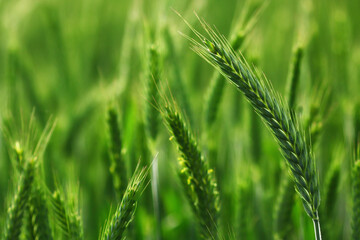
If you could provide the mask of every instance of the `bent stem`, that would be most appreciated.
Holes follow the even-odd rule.
[[[317,217],[316,219],[313,219],[314,229],[315,235],[315,239],[318,240],[322,240],[321,233],[320,222],[318,217],[318,213],[317,215],[316,213]]]

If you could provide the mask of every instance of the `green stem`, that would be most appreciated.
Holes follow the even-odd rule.
[[[317,219],[313,219],[314,226],[315,238],[317,240],[322,240],[321,234],[320,223],[319,218],[315,218]]]

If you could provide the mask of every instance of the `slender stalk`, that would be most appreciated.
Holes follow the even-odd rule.
[[[320,240],[322,239],[321,235],[321,231],[319,218],[315,219],[313,219],[314,229],[315,234],[315,238],[316,240]]]

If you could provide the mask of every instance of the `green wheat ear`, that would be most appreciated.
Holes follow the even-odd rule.
[[[42,156],[49,141],[55,126],[55,121],[50,117],[45,127],[41,134],[37,131],[35,112],[33,111],[29,119],[29,123],[25,124],[24,119],[19,124],[14,118],[12,124],[8,121],[2,129],[12,149],[11,154],[14,160],[15,172],[20,175],[20,179],[17,191],[15,195],[11,206],[9,210],[8,220],[5,232],[5,239],[18,239],[27,233],[22,231],[22,226],[24,226],[23,230],[27,230],[28,237],[36,239],[52,239],[52,234],[49,223],[45,198],[39,192],[41,188],[38,179],[34,176],[41,176],[39,169],[41,170]],[[25,220],[24,216],[28,217]],[[20,127],[16,126],[18,123]]]
[[[45,127],[41,133],[39,133],[37,125],[37,120],[35,115],[35,111],[33,111],[30,116],[27,123],[22,117],[20,121],[14,117],[10,112],[5,119],[2,119],[2,125],[0,129],[3,133],[12,151],[10,152],[11,158],[15,160],[13,164],[18,173],[22,172],[26,163],[27,159],[31,158],[36,157],[36,160],[41,166],[42,156],[49,142],[56,125],[56,119],[50,117],[46,123]]]
[[[32,239],[41,240],[53,240],[52,233],[49,222],[48,211],[48,207],[44,192],[40,186],[36,186],[32,191],[28,205],[28,232]]]
[[[125,238],[125,231],[133,220],[138,200],[141,194],[146,187],[145,180],[148,173],[146,167],[140,169],[140,165],[138,164],[134,173],[128,185],[124,194],[121,202],[118,206],[116,211],[106,223],[101,235],[100,240],[120,240]]]
[[[213,30],[203,20],[199,20],[210,38],[206,38],[190,26],[201,42],[188,38],[193,43],[192,47],[194,51],[221,72],[236,88],[242,92],[258,114],[263,120],[274,136],[279,145],[293,178],[296,190],[302,201],[305,211],[312,219],[314,223],[315,233],[316,239],[321,239],[318,211],[320,203],[320,193],[318,183],[318,175],[314,159],[311,152],[311,146],[307,144],[305,134],[301,125],[297,122],[295,114],[291,112],[280,96],[275,91],[271,85],[263,75],[256,72],[249,66],[244,57],[240,56],[234,52],[227,40],[223,36],[218,34]]]
[[[64,196],[63,192],[58,189],[54,193],[49,195],[51,204],[51,208],[53,215],[55,219],[56,225],[61,231],[64,236],[68,239],[75,240],[83,240],[83,233],[81,217],[75,208],[74,204],[70,204],[64,200]]]
[[[14,196],[11,204],[8,210],[7,225],[6,223],[5,235],[4,240],[15,240],[19,239],[21,231],[23,224],[23,218],[30,196],[34,179],[36,168],[36,159],[32,158],[32,159],[28,161],[25,165],[23,173],[21,175],[17,191]]]
[[[219,199],[219,194],[217,189],[217,185],[213,170],[209,168],[199,149],[194,137],[187,125],[175,107],[168,103],[166,103],[162,114],[170,133],[172,135],[170,139],[175,139],[178,149],[180,155],[179,162],[181,169],[179,173],[182,184],[192,209],[200,224],[201,232],[202,239],[211,239],[216,238],[217,234],[216,225],[220,206]]]
[[[108,109],[108,117],[107,121],[109,130],[110,140],[110,157],[111,165],[109,170],[112,176],[114,188],[118,199],[121,199],[126,189],[127,179],[127,174],[125,162],[122,153],[122,144],[121,133],[119,124],[118,119],[118,112],[112,107]]]

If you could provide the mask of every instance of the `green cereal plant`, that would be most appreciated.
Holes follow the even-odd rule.
[[[54,216],[56,222],[56,226],[60,229],[66,239],[77,240],[83,240],[83,234],[81,218],[77,211],[66,202],[65,202],[63,194],[58,188],[53,194],[50,194],[51,209]]]
[[[39,192],[41,187],[34,174],[41,176],[39,169],[41,169],[42,156],[49,141],[55,126],[55,122],[51,117],[48,121],[42,133],[38,135],[34,111],[33,111],[30,117],[28,125],[25,125],[23,118],[18,127],[16,121],[4,121],[5,125],[2,129],[12,149],[10,156],[15,160],[14,166],[15,168],[15,176],[20,175],[20,179],[17,191],[8,212],[8,220],[5,232],[5,239],[19,239],[22,232],[22,226],[26,226],[28,231],[28,236],[38,239],[52,239],[47,213],[45,197]]]
[[[125,162],[122,153],[122,145],[121,132],[120,127],[118,121],[118,112],[112,107],[108,109],[108,117],[107,121],[109,130],[110,140],[110,157],[111,165],[109,170],[112,176],[114,188],[118,199],[121,199],[123,194],[125,191],[127,183],[127,174],[125,166]]]
[[[22,227],[24,223],[23,219],[26,208],[29,201],[32,189],[32,185],[33,185],[36,168],[36,158],[32,158],[28,161],[27,161],[23,172],[21,176],[19,181],[17,190],[14,196],[10,206],[8,210],[7,222],[6,226],[4,240],[15,240],[19,239]]]
[[[39,185],[34,187],[29,200],[28,207],[28,233],[32,239],[37,240],[51,240],[53,239],[52,235],[52,231],[50,227],[47,202],[46,196]],[[40,183],[35,183],[38,184]]]
[[[9,145],[11,146],[12,150],[10,154],[13,160],[15,158],[14,166],[20,174],[23,170],[23,169],[26,164],[27,158],[35,158],[34,162],[35,161],[39,162],[41,167],[42,156],[45,150],[53,132],[55,128],[56,124],[56,119],[50,117],[40,135],[37,125],[37,119],[35,116],[35,111],[32,111],[27,125],[21,115],[21,121],[17,121],[11,114],[4,119],[2,119],[3,126],[0,127]]]
[[[133,220],[138,200],[141,194],[145,188],[147,184],[145,184],[148,172],[146,167],[140,168],[139,163],[135,170],[134,174],[127,187],[120,204],[118,206],[115,213],[107,221],[101,235],[100,240],[118,240],[125,239],[125,231]]]
[[[305,210],[309,217],[313,220],[316,240],[321,239],[320,224],[318,210],[320,203],[320,193],[318,183],[318,175],[310,144],[307,143],[304,131],[302,127],[298,122],[294,113],[290,111],[288,106],[275,91],[264,75],[255,70],[247,63],[244,57],[234,52],[230,45],[224,36],[220,35],[210,28],[208,24],[201,20],[200,21],[203,27],[208,34],[209,38],[203,36],[189,25],[190,27],[200,40],[200,42],[188,37],[192,43],[192,47],[194,51],[217,69],[236,87],[242,92],[253,107],[273,134],[281,149],[283,155],[289,168],[295,184],[295,188],[302,201]]]
[[[196,141],[193,135],[174,104],[174,106],[166,102],[163,111],[163,117],[171,134],[171,139],[175,139],[178,149],[180,155],[179,162],[181,169],[179,175],[186,194],[194,213],[198,220],[200,225],[201,235],[203,239],[212,239],[216,238],[216,225],[220,206],[216,180],[212,169],[208,167],[208,164],[203,157],[200,151]]]

